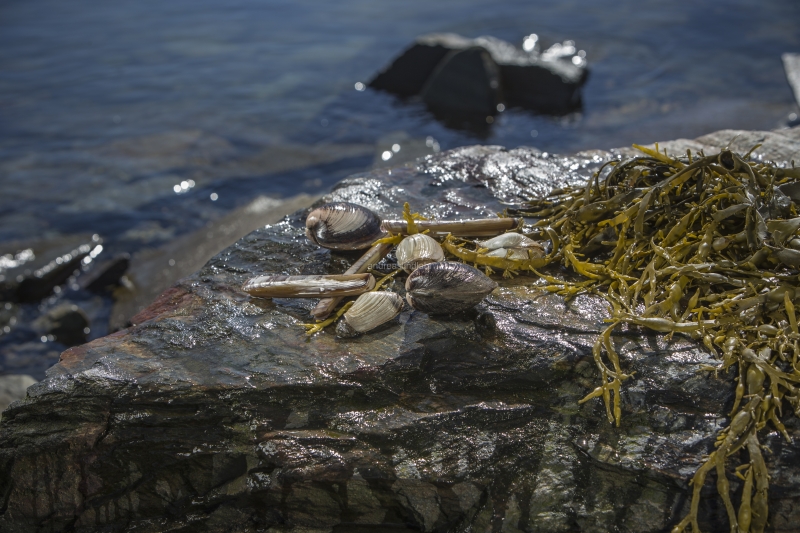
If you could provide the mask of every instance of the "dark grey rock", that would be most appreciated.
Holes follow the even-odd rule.
[[[465,114],[477,115],[481,120],[488,116],[496,115],[498,104],[502,101],[498,68],[487,51],[480,47],[471,47],[466,49],[450,52],[440,63],[431,75],[421,92],[421,98],[433,113],[452,115]]]
[[[577,109],[581,104],[580,89],[587,79],[586,60],[577,55],[573,45],[563,46],[559,43],[542,53],[537,50],[525,51],[497,38],[487,36],[469,39],[453,34],[432,34],[422,36],[369,83],[370,87],[390,92],[405,97],[419,95],[437,115],[467,112],[484,116],[496,114],[497,103],[549,113],[562,114]],[[482,50],[488,57],[475,50]]]
[[[126,272],[130,265],[130,254],[126,253],[122,253],[113,257],[94,266],[91,272],[79,279],[79,286],[82,288],[91,292],[100,293],[106,292],[118,286],[122,277]]]
[[[614,337],[625,371],[636,375],[623,387],[622,427],[609,426],[601,402],[576,403],[599,382],[590,351],[606,315],[605,302],[585,295],[568,302],[537,288],[535,277],[495,278],[500,287],[473,312],[439,318],[406,309],[395,323],[353,339],[337,339],[331,330],[307,339],[299,323],[308,320],[313,301],[253,299],[239,289],[244,280],[263,270],[291,274],[340,272],[358,256],[319,249],[304,237],[302,211],[277,224],[258,229],[211,259],[199,272],[179,282],[131,320],[133,327],[64,352],[45,380],[28,389],[28,397],[8,407],[0,424],[0,528],[3,532],[58,531],[404,531],[666,531],[688,510],[688,479],[710,449],[732,397],[731,377],[700,373],[699,366],[714,362],[703,348],[686,338],[646,334],[633,328]],[[437,154],[408,167],[378,170],[344,179],[325,200],[359,202],[386,217],[399,217],[404,200],[427,215],[452,218],[488,215],[502,209],[503,202],[585,178],[611,154],[591,151],[571,157],[546,156],[532,149],[477,146]],[[761,441],[770,449],[770,531],[793,532],[800,518],[800,423],[789,418],[787,428],[795,443],[786,443],[774,432]],[[761,140],[756,156],[784,161],[800,156],[800,130],[774,132],[720,132],[696,140],[663,143],[668,150],[710,151],[730,143],[733,150],[746,150]],[[700,514],[704,531],[727,530],[726,514],[710,480]]]
[[[97,236],[87,235],[75,235],[30,242],[18,242],[4,243],[0,249],[0,254],[5,261],[0,262],[0,301],[23,302],[37,302],[50,295],[56,287],[64,283],[81,268],[83,259],[102,241]]]
[[[90,326],[88,317],[77,305],[65,303],[55,307],[34,321],[34,326],[39,332],[55,341],[68,346],[74,346],[86,342]]]

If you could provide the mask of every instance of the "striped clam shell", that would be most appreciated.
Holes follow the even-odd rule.
[[[406,299],[414,309],[431,314],[451,314],[461,312],[475,306],[497,287],[497,283],[492,280],[476,269],[466,264],[454,262],[438,262],[421,266],[408,276],[405,287],[407,292]]]
[[[381,291],[364,293],[358,298],[350,309],[344,314],[343,318],[337,325],[337,335],[341,337],[352,337],[367,332],[396,317],[403,308],[403,299],[394,292]]]
[[[376,240],[384,236],[380,217],[365,207],[356,204],[345,202],[335,202],[322,205],[309,213],[306,222],[306,234],[309,239],[320,246],[335,250],[354,250],[368,248]]]
[[[257,276],[244,283],[242,289],[252,295],[267,298],[316,298],[334,296],[353,296],[361,294],[374,288],[376,282],[372,274],[364,274],[340,275],[309,275],[289,276],[272,274]]]
[[[428,263],[444,261],[444,253],[442,248],[436,240],[424,234],[415,234],[407,237],[400,242],[396,249],[397,262],[402,269],[408,273],[412,272],[418,267]]]

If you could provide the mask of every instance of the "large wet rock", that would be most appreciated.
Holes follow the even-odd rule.
[[[308,339],[300,325],[314,301],[254,299],[239,290],[243,281],[257,272],[318,273],[341,272],[355,257],[317,249],[302,234],[304,211],[241,238],[132,319],[133,327],[64,352],[46,380],[29,388],[27,398],[7,408],[0,429],[0,529],[4,531],[474,531],[664,531],[688,510],[688,478],[710,450],[733,396],[729,377],[697,372],[713,360],[688,338],[652,336],[633,328],[614,338],[627,373],[636,373],[623,390],[623,427],[610,427],[600,402],[577,403],[598,381],[590,350],[606,312],[603,302],[584,296],[567,303],[538,289],[535,277],[498,280],[500,287],[473,312],[448,319],[405,310],[396,322],[354,340],[340,340],[328,331]],[[436,154],[411,167],[377,170],[342,181],[327,199],[359,202],[387,216],[398,216],[405,200],[426,214],[443,217],[486,215],[504,208],[502,203],[584,178],[611,154],[593,151],[562,159],[526,149],[477,146]],[[771,433],[762,440],[769,448],[771,531],[793,531],[800,520],[800,448]],[[800,129],[777,132],[721,132],[695,140],[667,143],[668,149],[711,150],[727,144],[744,152],[759,141],[758,157],[800,161]],[[709,482],[701,514],[707,530],[726,529],[725,512]],[[797,440],[800,427],[792,418],[787,429]]]

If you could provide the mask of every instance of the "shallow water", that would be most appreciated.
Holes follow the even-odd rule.
[[[217,1],[62,2],[13,0],[0,6],[0,241],[83,231],[102,234],[109,249],[133,249],[162,242],[196,227],[259,194],[283,196],[326,189],[338,179],[372,164],[376,140],[398,130],[413,138],[433,137],[442,149],[479,142],[509,146],[532,145],[554,153],[700,135],[721,128],[775,128],[796,108],[779,60],[782,52],[800,50],[800,4],[789,1],[743,2],[504,2],[481,0],[453,2],[293,2]],[[354,82],[367,81],[419,34],[448,31],[470,36],[489,34],[514,42],[533,31],[549,42],[571,39],[586,52],[591,71],[581,112],[565,117],[545,117],[512,108],[504,112],[485,136],[445,129],[420,106],[404,104],[385,94],[354,90]]]
[[[105,247],[99,259],[159,246],[196,229],[261,195],[280,197],[325,191],[342,178],[376,164],[390,164],[434,150],[478,143],[533,147],[559,153],[697,136],[723,128],[771,129],[785,124],[790,114],[799,112],[781,66],[780,53],[800,51],[800,4],[794,1],[678,2],[631,1],[493,2],[488,0],[375,2],[361,0],[288,2],[185,0],[114,3],[96,1],[10,0],[0,5],[0,255],[24,248],[18,241],[53,239],[59,244],[69,234],[97,234]],[[452,31],[469,37],[492,35],[518,44],[525,35],[536,32],[544,44],[571,39],[587,54],[590,72],[580,111],[564,117],[545,116],[507,108],[485,132],[450,130],[419,105],[370,90],[357,91],[354,84],[367,81],[421,34]],[[63,303],[78,305],[90,318],[92,339],[107,333],[112,299],[82,291],[73,282],[44,302],[18,306],[0,301],[0,373],[31,373],[39,380],[65,347],[38,331],[35,322],[45,311]],[[400,150],[384,163],[379,156],[394,144]]]

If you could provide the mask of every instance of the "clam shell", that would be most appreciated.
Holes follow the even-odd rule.
[[[543,249],[541,244],[520,233],[510,232],[511,233],[506,233],[485,241],[477,241],[478,245],[491,251],[502,248],[536,248]]]
[[[415,270],[407,279],[405,288],[407,292],[406,299],[412,308],[431,314],[451,314],[466,310],[476,305],[497,287],[497,283],[492,280],[476,269],[466,264],[454,262],[437,262],[422,266]]]
[[[442,248],[436,240],[424,234],[417,234],[406,237],[397,247],[396,252],[397,261],[400,267],[407,272],[410,273],[420,266],[430,263],[444,260],[444,253]]]
[[[371,273],[364,274],[340,275],[316,275],[294,276],[278,275],[272,274],[257,276],[244,283],[242,289],[252,295],[267,298],[279,297],[284,298],[299,298],[312,297],[316,298],[334,296],[352,296],[361,294],[370,290],[375,287],[375,280]]]
[[[543,256],[535,251],[535,249],[523,248],[498,248],[485,254],[485,256],[516,260],[528,260],[532,258],[539,258]],[[530,250],[531,255],[528,254]]]
[[[309,239],[320,246],[335,250],[352,250],[368,248],[376,240],[384,236],[380,217],[365,207],[356,204],[345,202],[335,202],[326,204],[312,211],[306,219],[306,234]]]
[[[401,297],[395,293],[386,291],[364,293],[358,298],[350,309],[344,314],[343,319],[337,325],[337,335],[341,337],[350,337],[369,331],[390,320],[397,316],[403,308],[403,302]]]

